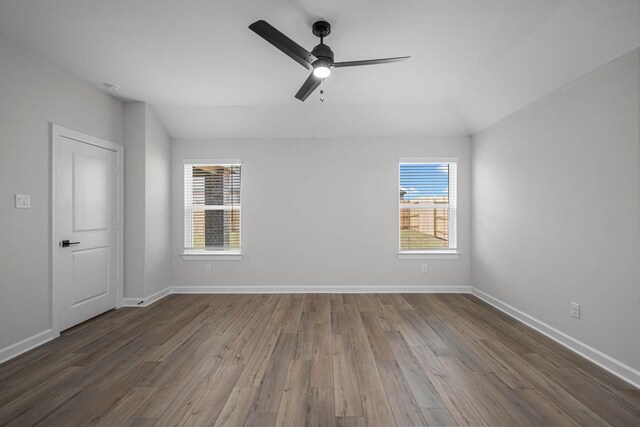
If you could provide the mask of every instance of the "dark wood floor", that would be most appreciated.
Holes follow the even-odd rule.
[[[150,425],[353,426],[478,425],[501,426],[558,425],[597,426],[601,425],[640,426],[640,391],[469,295],[370,294],[348,295],[311,294],[307,295],[172,295],[147,308],[128,308],[109,312],[63,333],[60,338],[0,366],[0,424],[21,426],[34,425]]]

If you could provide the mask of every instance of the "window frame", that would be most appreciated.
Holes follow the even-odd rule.
[[[396,190],[397,216],[396,220],[397,240],[398,243],[397,250],[398,259],[405,260],[434,259],[458,259],[460,255],[458,248],[458,201],[459,161],[458,157],[399,157],[397,164],[397,181]],[[436,163],[452,163],[456,165],[455,169],[454,192],[451,191],[451,181],[449,184],[449,197],[453,194],[455,198],[449,200],[448,207],[448,224],[449,236],[454,238],[449,240],[449,248],[421,249],[401,249],[401,213],[403,207],[399,200],[401,165],[406,164],[432,164]],[[422,207],[429,208],[435,206],[426,204]],[[450,215],[453,209],[454,216]]]
[[[181,256],[183,260],[200,260],[223,261],[237,261],[242,259],[243,252],[242,249],[242,221],[243,189],[243,182],[242,173],[243,167],[241,158],[234,158],[230,159],[183,159],[182,165],[182,175],[183,179],[182,186],[183,191],[182,204],[182,216],[183,220],[182,233],[182,251]],[[205,166],[240,165],[240,191],[239,220],[240,224],[238,236],[239,244],[239,248],[200,249],[185,248],[186,231],[185,214],[187,207],[185,202],[187,189],[186,186],[184,171],[186,165],[196,166],[200,165]],[[224,208],[219,210],[225,210]]]

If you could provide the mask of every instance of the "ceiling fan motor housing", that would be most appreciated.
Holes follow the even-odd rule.
[[[334,54],[330,47],[324,44],[325,43],[321,43],[315,46],[311,52],[319,60],[323,59],[328,62],[332,65],[334,61]]]

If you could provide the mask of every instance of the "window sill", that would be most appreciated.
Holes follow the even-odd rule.
[[[182,259],[187,261],[191,261],[195,260],[200,261],[238,261],[242,259],[243,254],[239,251],[195,251],[191,252],[183,252],[181,255]]]
[[[459,259],[460,253],[455,250],[435,250],[433,251],[402,251],[398,252],[398,258],[402,260],[413,260],[436,259],[442,260],[455,259]]]

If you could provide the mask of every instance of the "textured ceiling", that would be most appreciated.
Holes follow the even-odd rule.
[[[122,99],[146,101],[153,106],[174,138],[188,138],[463,135],[474,133],[565,84],[640,45],[640,0],[416,0],[300,1],[138,0],[0,0],[0,35],[30,49],[94,85],[109,81],[120,86]],[[246,28],[257,19],[264,19],[309,50],[318,42],[309,27],[318,18],[332,23],[332,34],[324,40],[333,49],[337,61],[412,55],[410,62],[336,70],[325,83],[325,103],[321,103],[316,92],[304,104],[292,97],[307,76],[307,71]]]

